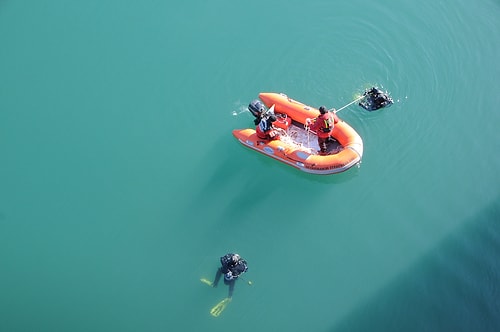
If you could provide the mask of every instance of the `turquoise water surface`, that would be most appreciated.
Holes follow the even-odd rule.
[[[294,1],[188,1],[175,3],[157,0],[133,1],[2,1],[0,10],[0,331],[355,331],[500,331],[500,196],[499,77],[500,3],[496,0],[475,3],[464,1]],[[231,135],[233,129],[254,126],[246,105],[261,92],[281,92],[308,105],[339,108],[373,85],[384,87],[396,101],[392,107],[371,113],[353,104],[338,114],[364,138],[364,157],[360,166],[330,177],[305,174],[242,146]],[[228,294],[224,284],[215,289],[200,282],[200,278],[213,279],[221,254],[239,252],[250,265],[244,281],[237,282],[233,299],[217,319],[208,312]]]

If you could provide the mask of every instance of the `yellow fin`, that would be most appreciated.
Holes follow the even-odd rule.
[[[208,285],[212,287],[213,285],[213,283],[209,280],[205,278],[201,278],[200,281],[203,283]]]
[[[224,299],[216,305],[210,310],[210,314],[215,317],[218,317],[223,311],[231,300],[230,298],[226,298]]]

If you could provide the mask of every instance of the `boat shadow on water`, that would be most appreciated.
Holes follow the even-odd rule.
[[[253,205],[268,201],[280,189],[276,186],[268,186],[274,176],[273,171],[263,166],[262,169],[255,169],[255,159],[251,160],[250,158],[260,157],[265,158],[256,154],[248,152],[249,159],[244,157],[247,151],[233,140],[230,140],[225,137],[221,137],[214,145],[205,152],[205,160],[201,162],[207,165],[200,176],[196,189],[196,193],[193,197],[193,201],[203,201],[204,205],[218,207],[214,212],[221,223],[230,223],[234,221],[234,218],[242,218],[246,214],[253,213],[253,211],[244,209],[237,209],[233,208],[248,205],[250,201]],[[268,187],[266,190],[262,190],[263,187]]]
[[[333,185],[348,182],[358,175],[360,169],[355,166],[343,172],[329,175],[310,174],[289,166],[259,153],[255,153],[251,150],[226,137],[221,137],[209,148],[205,151],[202,163],[206,165],[203,169],[203,173],[199,173],[197,183],[193,189],[193,202],[203,202],[203,206],[214,207],[204,212],[205,217],[217,219],[217,223],[221,226],[232,223],[237,219],[245,219],[247,215],[252,215],[256,212],[251,209],[241,209],[241,207],[250,204],[258,206],[267,202],[286,190],[292,190],[297,186],[289,184],[293,182],[313,182],[322,185]],[[332,149],[336,144],[332,142]]]

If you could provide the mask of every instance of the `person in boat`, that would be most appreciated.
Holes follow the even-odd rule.
[[[335,124],[338,123],[339,119],[335,113],[335,108],[332,113],[328,111],[325,106],[319,106],[320,115],[311,121],[306,121],[312,131],[316,132],[318,139],[318,144],[320,148],[320,154],[327,154],[327,143],[331,136]]]
[[[273,124],[277,119],[275,115],[271,114],[272,115],[262,117],[260,121],[256,127],[256,132],[258,137],[262,139],[273,140],[281,138],[279,134],[276,130]]]
[[[229,286],[228,294],[228,298],[232,298],[235,282],[240,276],[248,270],[247,262],[243,259],[238,254],[232,253],[228,253],[220,258],[221,266],[217,271],[215,278],[212,284],[216,288],[223,274],[224,278],[224,284]]]

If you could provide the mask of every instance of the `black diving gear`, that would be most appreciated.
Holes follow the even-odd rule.
[[[246,261],[240,258],[239,254],[227,254],[220,258],[221,264],[222,264],[221,271],[224,275],[224,279],[229,281],[238,278],[239,275],[247,271],[248,267]]]
[[[265,115],[266,111],[266,107],[264,105],[260,100],[256,99],[257,100],[254,100],[249,104],[248,109],[252,114],[255,118],[254,121],[255,125],[258,125],[261,119]]]
[[[391,97],[385,92],[375,87],[370,88],[372,89],[365,90],[364,94],[365,98],[359,103],[360,106],[369,111],[373,111],[385,107],[392,105],[393,101]]]
[[[248,109],[252,114],[255,117],[254,122],[255,125],[259,125],[263,119],[267,121],[272,122],[276,121],[276,116],[274,113],[274,107],[267,109],[263,103],[259,100],[258,99],[254,100],[249,104]]]
[[[219,281],[224,274],[224,284],[229,285],[228,297],[231,298],[233,293],[235,282],[237,278],[248,270],[247,262],[237,254],[229,253],[220,258],[221,266],[217,271],[214,282],[213,283],[213,287],[217,287]]]

